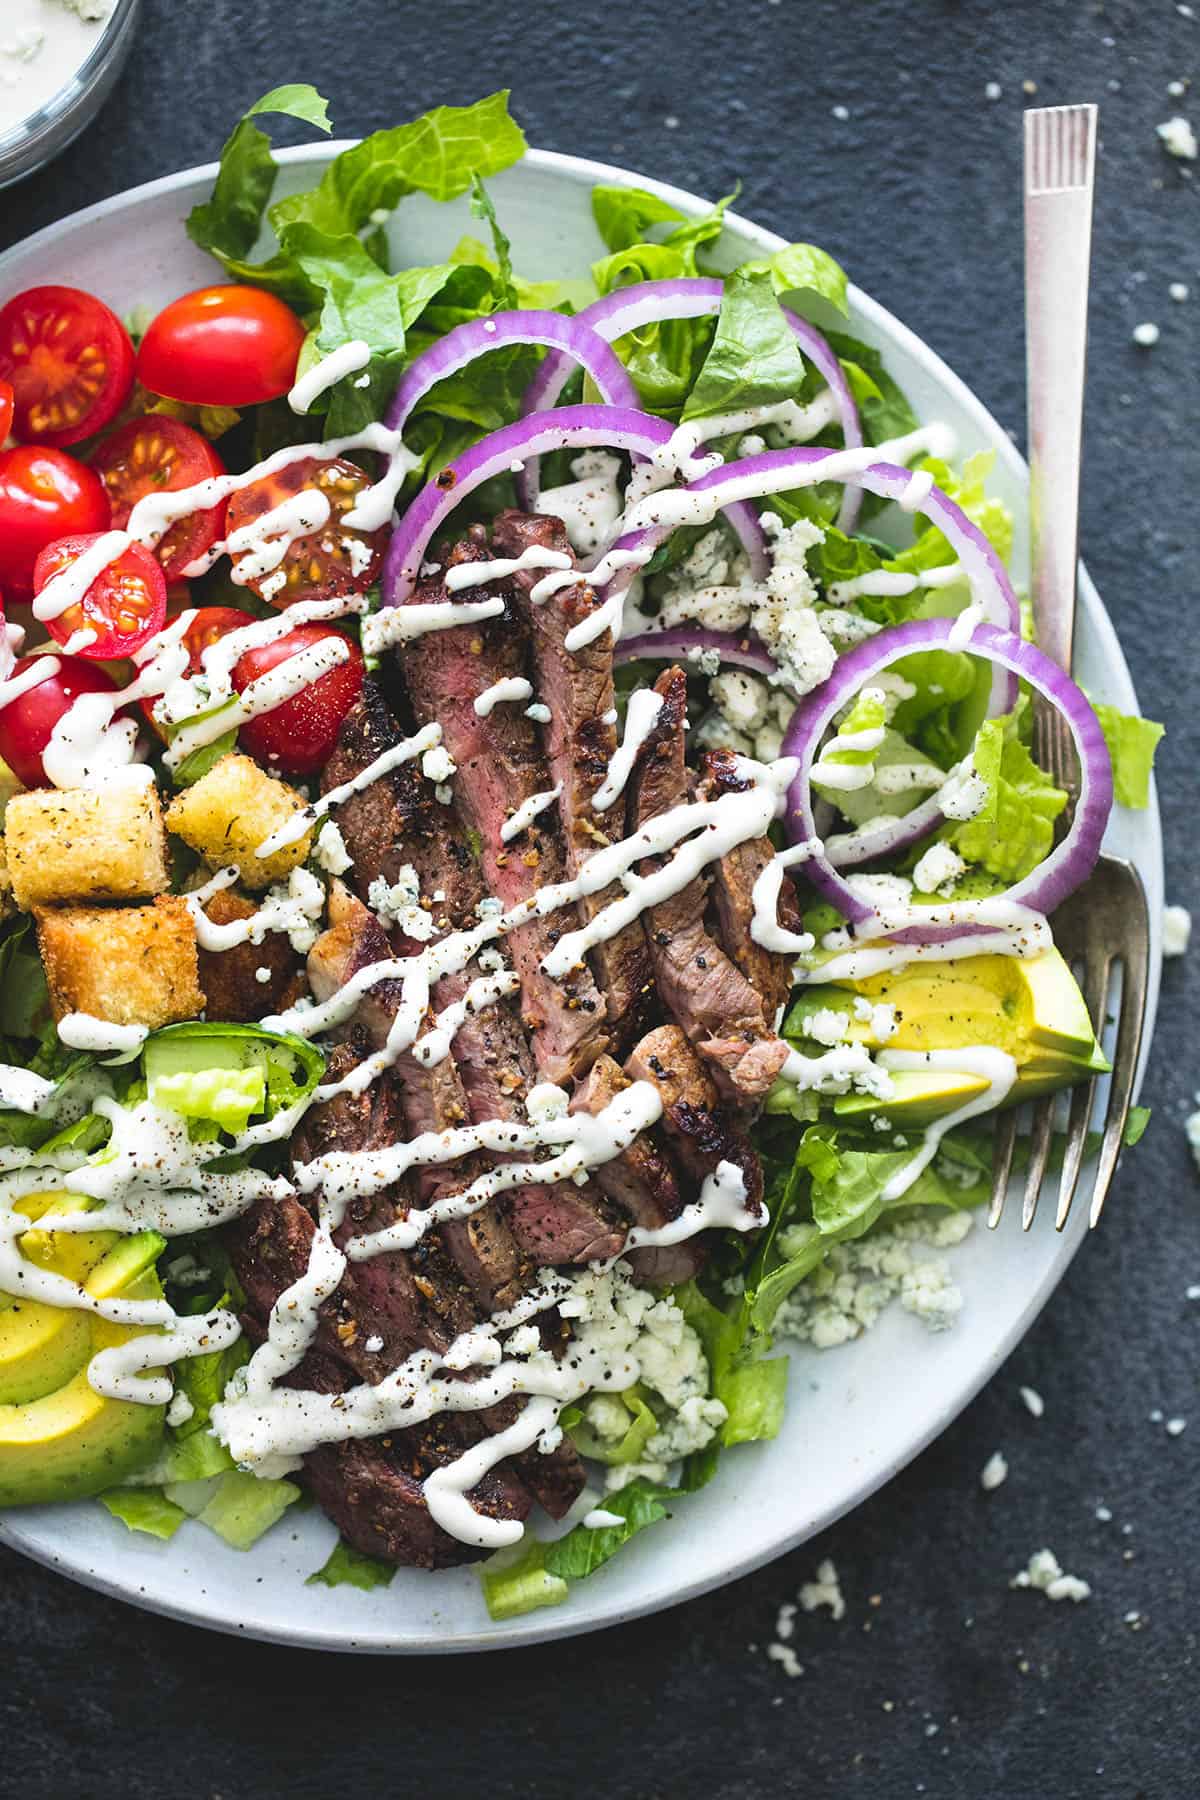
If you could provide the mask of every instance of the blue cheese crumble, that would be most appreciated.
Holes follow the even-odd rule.
[[[929,1250],[949,1248],[961,1243],[973,1226],[968,1212],[950,1212],[934,1220],[907,1220],[861,1238],[832,1246],[824,1263],[794,1289],[781,1306],[774,1325],[777,1335],[827,1350],[855,1340],[874,1324],[893,1299],[934,1331],[952,1326],[964,1303],[945,1258],[928,1255]],[[798,1233],[808,1234],[812,1228],[803,1225],[781,1232],[780,1247],[785,1257],[803,1248]]]

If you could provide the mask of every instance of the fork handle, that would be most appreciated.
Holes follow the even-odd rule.
[[[1040,648],[1064,670],[1071,670],[1078,549],[1078,517],[1093,188],[1090,161],[1094,156],[1094,122],[1090,133],[1088,178],[1080,187],[1047,189],[1032,177],[1034,113],[1025,113],[1025,257],[1028,438],[1031,470],[1031,594]]]

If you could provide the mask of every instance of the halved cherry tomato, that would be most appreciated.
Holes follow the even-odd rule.
[[[113,692],[118,685],[105,670],[76,656],[58,657],[59,669],[0,708],[0,756],[22,783],[30,788],[47,784],[41,758],[55,726],[80,693]],[[15,663],[14,676],[47,659],[40,656],[23,656]]]
[[[240,694],[249,684],[300,651],[331,637],[341,637],[350,649],[350,658],[277,707],[259,715],[239,728],[240,745],[259,761],[292,774],[309,775],[321,769],[335,748],[342,722],[362,691],[364,663],[357,645],[326,625],[303,625],[269,645],[248,650],[233,668],[233,684]]]
[[[24,441],[60,446],[70,445],[104,428],[119,413],[132,388],[135,355],[130,337],[116,314],[97,297],[67,286],[41,286],[18,294],[0,310],[0,375],[13,385],[16,435]]]
[[[151,414],[136,418],[117,429],[99,445],[92,458],[92,466],[103,480],[111,503],[113,528],[124,528],[135,503],[149,494],[181,490],[226,472],[223,462],[207,439],[187,425],[168,416]],[[223,535],[226,503],[222,502],[215,507],[188,515],[172,525],[154,551],[169,582],[179,576]]]
[[[296,460],[236,491],[230,498],[226,522],[227,535],[231,536],[306,489],[320,490],[330,503],[328,523],[290,543],[278,570],[248,579],[245,584],[280,608],[302,600],[315,600],[366,591],[378,574],[388,536],[387,528],[370,533],[342,527],[340,521],[370,484],[364,472],[349,460],[309,458]],[[249,552],[241,552],[233,557],[235,573]]]
[[[90,660],[106,660],[130,656],[162,628],[166,614],[166,585],[161,568],[151,553],[140,545],[132,544],[99,572],[80,600],[45,622],[52,638],[65,645],[77,631],[91,630],[95,634],[92,642],[78,652]],[[40,593],[54,577],[64,572],[99,541],[101,534],[84,534],[61,539],[39,553],[34,576],[35,593]]]
[[[36,558],[47,545],[69,534],[105,531],[110,523],[110,507],[104,485],[92,470],[63,451],[31,444],[0,452],[0,581],[16,597],[27,597],[32,591]]]
[[[194,675],[201,670],[203,652],[222,637],[233,631],[254,622],[254,615],[234,607],[215,606],[199,608],[180,641],[189,654],[185,675]],[[148,722],[160,735],[164,735],[153,713],[157,697],[140,699],[139,705]],[[170,610],[172,596],[168,594],[168,605]],[[183,599],[183,606],[187,605],[186,594]],[[182,608],[175,607],[176,614]]]
[[[193,404],[236,407],[267,401],[287,392],[293,384],[306,329],[293,311],[276,296],[253,287],[226,285],[200,289],[171,302],[149,325],[138,350],[138,378],[152,392]]]
[[[12,429],[14,410],[14,390],[8,381],[0,379],[0,446],[4,443]]]

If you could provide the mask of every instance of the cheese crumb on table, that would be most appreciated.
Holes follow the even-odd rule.
[[[1041,1418],[1045,1410],[1045,1404],[1043,1398],[1037,1391],[1027,1386],[1022,1386],[1019,1391],[1022,1400],[1027,1409],[1034,1418]]]
[[[1177,905],[1168,905],[1163,909],[1162,924],[1162,938],[1163,956],[1170,958],[1179,957],[1185,954],[1189,945],[1193,919],[1187,908]]]
[[[815,1580],[802,1586],[800,1590],[800,1605],[805,1613],[812,1613],[822,1607],[828,1608],[834,1621],[839,1621],[845,1616],[846,1608],[836,1568],[831,1559],[825,1559],[818,1565]]]
[[[1173,157],[1184,160],[1196,160],[1200,150],[1194,130],[1188,120],[1181,116],[1176,115],[1156,127],[1157,134],[1165,150]]]
[[[1007,1461],[1001,1452],[997,1451],[988,1459],[981,1473],[980,1480],[982,1488],[986,1491],[994,1491],[1007,1479],[1009,1468]]]
[[[1160,329],[1152,320],[1137,324],[1132,333],[1133,342],[1140,347],[1152,347],[1158,343],[1160,336]]]
[[[1014,1589],[1030,1588],[1044,1592],[1051,1601],[1070,1600],[1078,1604],[1091,1596],[1091,1586],[1083,1579],[1064,1573],[1054,1553],[1046,1547],[1032,1555],[1026,1568],[1019,1571],[1010,1581],[1009,1586]]]

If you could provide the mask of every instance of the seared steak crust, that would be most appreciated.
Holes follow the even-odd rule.
[[[631,1078],[649,1081],[659,1093],[663,1106],[663,1125],[679,1165],[698,1186],[725,1159],[743,1170],[747,1205],[753,1207],[761,1198],[763,1185],[761,1162],[735,1118],[721,1105],[717,1087],[707,1067],[701,1063],[685,1033],[677,1026],[662,1026],[650,1032],[638,1044],[625,1063],[625,1071]]]
[[[622,807],[598,813],[592,803],[617,745],[612,636],[608,630],[576,652],[567,651],[565,640],[571,629],[592,615],[600,605],[590,585],[582,579],[534,607],[527,596],[544,570],[532,569],[514,576],[514,588],[531,642],[538,695],[552,715],[542,731],[552,778],[562,789],[559,804],[568,874],[574,876],[590,854],[622,829]],[[638,920],[590,953],[599,987],[607,997],[610,1034],[617,1049],[634,1042],[645,1018],[652,989],[652,973],[642,922]],[[496,516],[491,542],[499,555],[515,557],[533,545],[572,555],[565,528],[557,518],[508,510]],[[589,919],[621,892],[612,887],[586,898],[580,908]]]
[[[550,788],[549,774],[533,722],[512,705],[499,706],[483,718],[474,711],[475,699],[499,680],[523,674],[527,645],[511,591],[494,584],[472,591],[472,597],[498,594],[504,601],[504,614],[480,623],[427,634],[402,650],[400,661],[413,711],[421,723],[440,722],[445,746],[458,770],[453,790],[465,824],[478,835],[482,867],[488,890],[510,908],[531,897],[540,886],[565,879],[566,867],[555,807],[548,807],[509,843],[501,837],[502,827],[526,801]],[[522,1013],[540,1071],[550,1080],[561,1081],[584,1071],[605,1046],[605,1002],[586,967],[557,983],[539,965],[563,931],[561,916],[532,920],[511,933],[507,940],[522,983]],[[450,553],[450,564],[488,559],[483,528],[472,528],[472,533]],[[440,580],[424,582],[413,594],[414,603],[453,600]]]
[[[710,895],[722,946],[762,998],[766,1018],[773,1021],[780,1007],[786,1004],[791,990],[791,959],[757,945],[751,934],[754,884],[774,857],[774,848],[768,836],[741,843],[714,864]],[[728,750],[708,750],[700,760],[698,798],[711,800],[723,793],[744,791],[750,783],[736,772],[736,756]],[[791,877],[784,873],[777,910],[779,922],[787,929],[798,933],[802,921]]]
[[[739,1104],[754,1103],[768,1091],[788,1055],[787,1046],[775,1035],[765,1016],[763,998],[709,934],[705,922],[706,897],[703,883],[697,880],[646,914],[648,937],[659,998],[712,1068],[724,1092]],[[636,765],[630,788],[630,830],[638,828],[690,799],[685,753],[686,675],[676,666],[664,672],[654,684],[664,703]],[[650,858],[642,867],[646,874],[662,866],[663,859]]]

